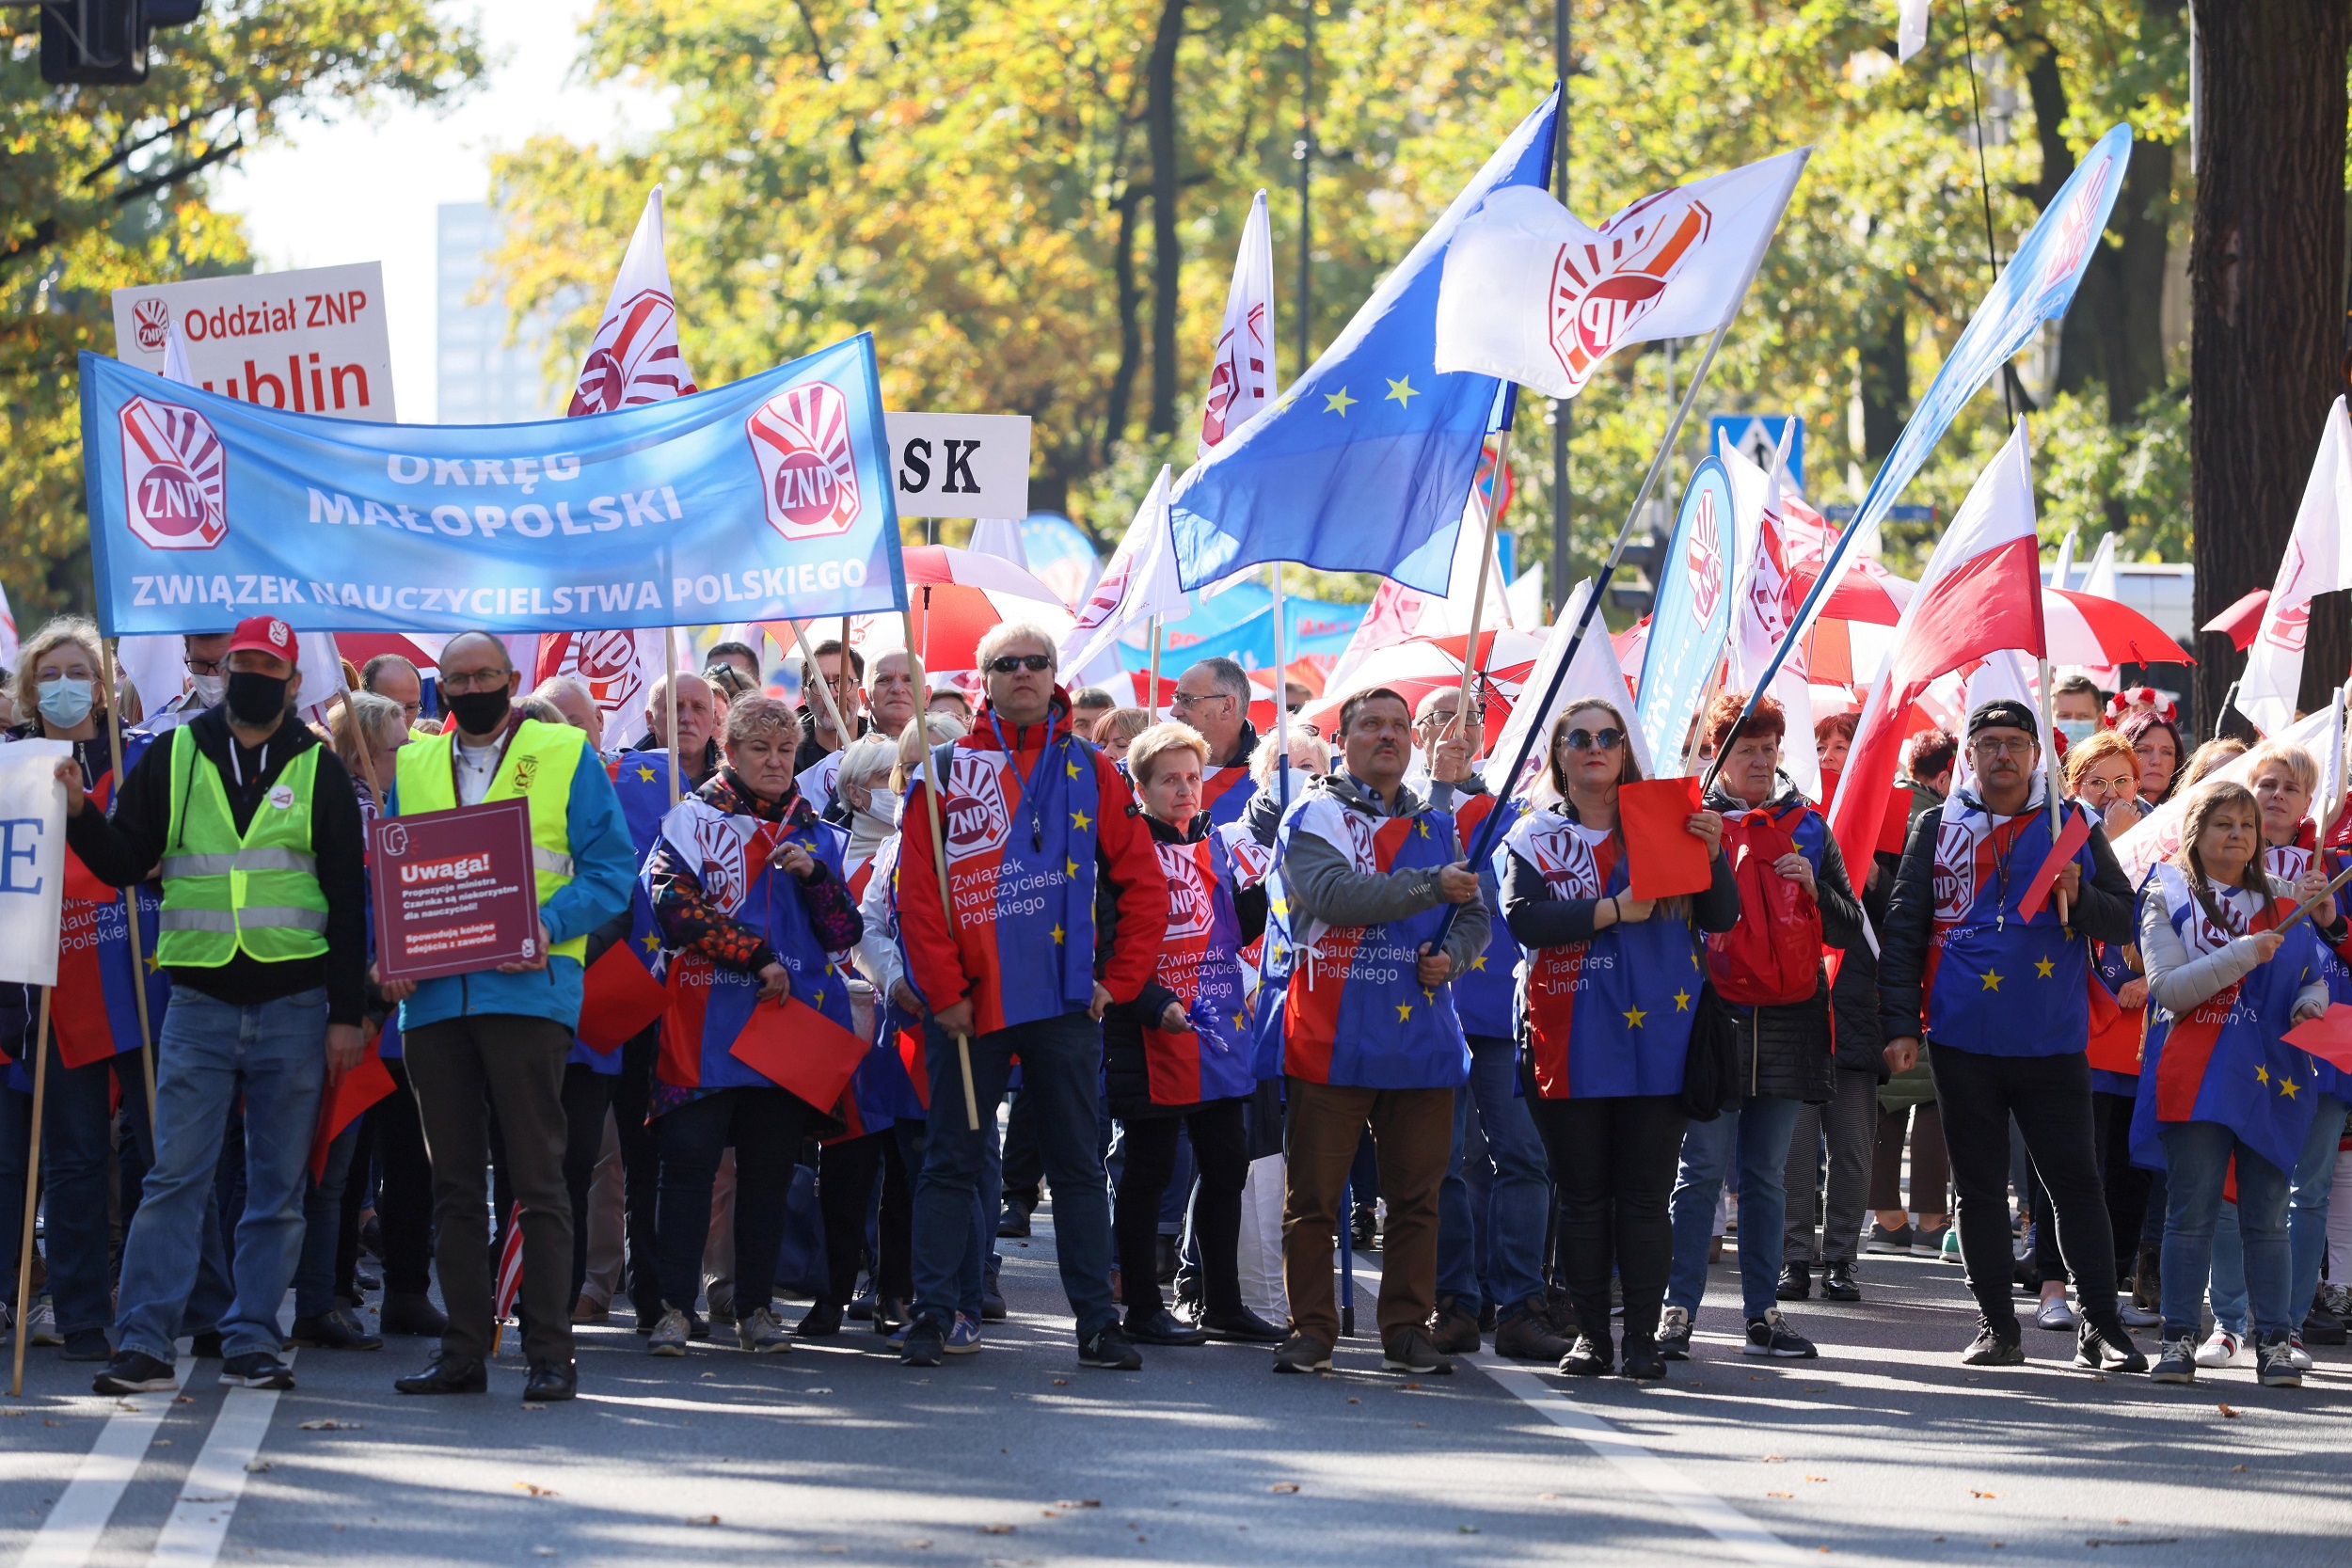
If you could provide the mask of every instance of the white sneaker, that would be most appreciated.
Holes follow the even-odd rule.
[[[2312,1370],[2314,1364],[2313,1359],[2304,1345],[2299,1334],[2290,1336],[2288,1343],[2289,1359],[2297,1370]]]
[[[2199,1348],[2195,1357],[2197,1365],[2203,1368],[2224,1368],[2246,1364],[2243,1346],[2237,1335],[2217,1325],[2213,1333]]]
[[[50,1301],[43,1299],[36,1302],[26,1320],[26,1333],[29,1345],[48,1347],[61,1346],[64,1341],[56,1327],[54,1307]]]

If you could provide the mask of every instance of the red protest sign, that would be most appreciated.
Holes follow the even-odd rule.
[[[2283,1037],[2285,1042],[2338,1068],[2352,1070],[2352,1005],[2334,1002],[2320,1018],[2307,1022],[2288,1031]]]
[[[386,980],[415,980],[480,971],[539,958],[540,930],[528,801],[518,799],[376,820],[372,829],[373,895],[379,974]]]
[[[1687,817],[1702,809],[1700,781],[1694,777],[1650,780],[1621,784],[1618,793],[1619,818],[1630,861],[1630,895],[1637,899],[1648,900],[1699,893],[1710,886],[1711,875],[1708,845],[1686,828]]]

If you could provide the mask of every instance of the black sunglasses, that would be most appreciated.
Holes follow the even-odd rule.
[[[1624,740],[1624,733],[1615,727],[1606,727],[1595,732],[1579,727],[1569,730],[1564,737],[1567,746],[1575,751],[1613,750]]]
[[[1042,673],[1052,668],[1054,661],[1053,656],[1034,653],[1025,655],[1002,655],[991,660],[987,669],[995,673],[1009,673],[1021,668],[1033,673]]]

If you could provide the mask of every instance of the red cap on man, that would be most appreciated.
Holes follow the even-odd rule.
[[[278,617],[257,616],[241,621],[233,630],[227,653],[231,655],[241,651],[259,651],[281,658],[292,666],[298,661],[298,639],[294,629]]]

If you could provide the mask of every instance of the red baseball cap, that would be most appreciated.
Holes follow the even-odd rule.
[[[241,621],[233,630],[227,653],[231,654],[241,651],[260,651],[281,658],[291,665],[298,661],[299,652],[298,639],[293,628],[280,619],[269,616],[257,616]]]

